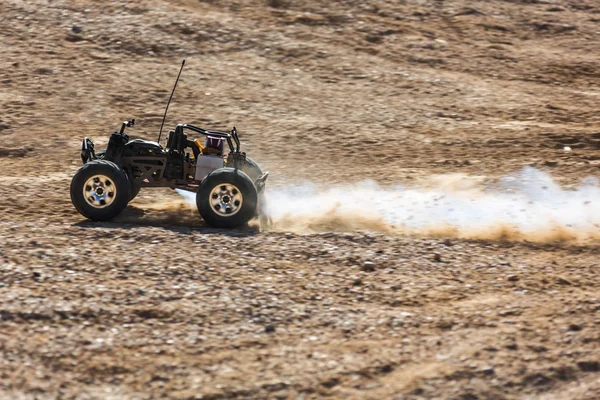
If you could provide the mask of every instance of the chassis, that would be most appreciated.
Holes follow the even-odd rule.
[[[76,209],[84,216],[92,220],[105,221],[118,216],[138,193],[141,188],[152,187],[166,187],[194,192],[199,213],[210,226],[222,228],[232,228],[244,225],[252,218],[257,216],[259,199],[264,189],[268,173],[263,173],[258,165],[244,153],[240,151],[240,141],[235,127],[229,132],[208,130],[188,124],[178,124],[174,130],[169,131],[166,147],[162,147],[159,143],[140,139],[130,140],[125,131],[126,127],[134,126],[135,120],[123,122],[120,131],[111,134],[106,150],[95,152],[93,141],[87,138],[83,139],[81,154],[83,165],[73,177],[70,189],[71,199]],[[203,135],[221,144],[221,151],[216,150],[209,154],[199,140],[189,140],[185,130]],[[230,150],[225,155],[224,142]]]

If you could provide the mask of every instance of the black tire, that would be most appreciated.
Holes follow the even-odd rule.
[[[263,171],[261,169],[255,161],[249,157],[246,157],[246,162],[243,170],[251,179],[253,183],[260,177],[263,175]],[[258,201],[257,206],[254,217],[259,217],[261,209],[266,209],[266,201],[264,191],[260,192],[258,195]]]
[[[227,167],[215,170],[204,178],[198,190],[196,200],[198,211],[208,225],[218,228],[234,228],[246,225],[255,215],[257,206],[257,191],[251,178],[242,171]]]
[[[141,187],[138,186],[132,183],[130,187],[130,197],[129,201],[131,201],[138,195],[141,188]]]
[[[130,190],[131,195],[129,200],[130,202],[138,195],[141,188],[133,183],[131,181]],[[96,159],[99,160],[103,160],[105,156],[106,150],[101,150],[97,152],[96,153]]]
[[[249,157],[246,157],[246,162],[243,171],[249,176],[253,183],[261,176],[262,176],[263,172],[262,171],[256,162]]]
[[[128,203],[131,195],[129,181],[125,172],[118,165],[106,160],[94,160],[82,166],[75,174],[71,182],[70,193],[72,202],[76,209],[84,216],[89,219],[96,221],[104,221],[109,220],[119,215],[124,210]],[[91,195],[86,199],[85,192]],[[95,177],[104,177],[95,181]],[[95,188],[94,185],[101,185]],[[101,192],[97,189],[102,188]],[[97,203],[96,205],[90,203]]]

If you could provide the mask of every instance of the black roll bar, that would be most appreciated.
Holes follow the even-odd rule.
[[[236,144],[236,152],[239,153],[240,147],[240,143],[236,127],[234,126],[231,132],[231,136],[232,136]]]
[[[234,137],[231,133],[209,130],[208,130],[189,124],[179,124],[176,128],[184,129],[188,129],[197,133],[204,134],[202,135],[217,137],[226,139],[231,152],[239,152],[239,140],[237,137],[237,131]],[[235,151],[232,141],[232,136],[236,142],[237,148]]]

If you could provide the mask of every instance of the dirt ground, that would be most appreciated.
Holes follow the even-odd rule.
[[[495,178],[530,165],[549,173],[567,187],[600,172],[600,113],[600,4],[593,0],[373,0],[303,1],[281,0],[147,0],[131,1],[65,0],[0,0],[0,399],[218,399],[235,398],[496,399],[600,399],[600,279],[598,243],[475,240],[321,228],[302,235],[284,230],[262,231],[255,227],[231,231],[209,229],[170,189],[143,190],[117,221],[93,224],[79,215],[69,201],[69,180],[79,166],[80,139],[87,135],[101,147],[124,119],[137,118],[131,135],[155,141],[167,98],[182,58],[187,63],[167,119],[167,127],[183,122],[224,130],[236,124],[247,152],[270,172],[270,187],[305,180],[331,185],[370,178],[384,184],[412,182],[433,175],[454,173]]]

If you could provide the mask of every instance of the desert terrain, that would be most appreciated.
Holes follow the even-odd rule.
[[[454,229],[404,230],[357,215],[331,215],[336,202],[324,204],[318,215],[275,219],[274,224],[227,231],[209,228],[179,194],[169,189],[143,189],[121,217],[103,224],[87,221],[71,206],[69,181],[80,166],[81,138],[90,137],[100,149],[124,119],[137,119],[130,136],[156,141],[165,105],[182,59],[187,62],[167,117],[166,128],[181,122],[222,130],[238,127],[244,150],[270,173],[267,194],[309,182],[322,189],[343,187],[350,200],[368,179],[382,186],[436,188],[449,177],[492,183],[530,167],[552,178],[568,196],[585,180],[600,176],[600,4],[592,0],[337,0],[150,0],[128,1],[70,0],[0,0],[0,379],[0,398],[5,399],[424,399],[600,399],[600,228],[592,223],[582,233],[565,221],[557,234],[543,230],[525,235],[491,224],[486,234]],[[567,205],[571,209],[598,209],[594,200]],[[579,217],[593,222],[598,213]]]

